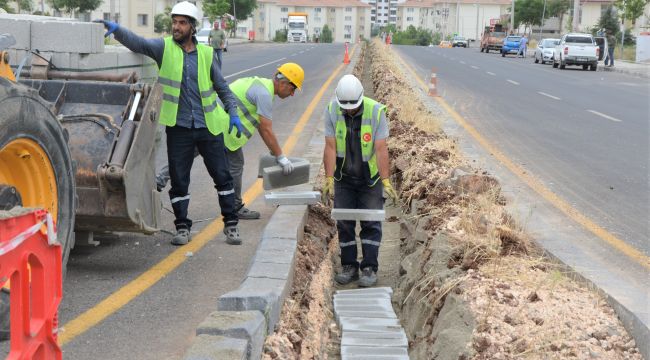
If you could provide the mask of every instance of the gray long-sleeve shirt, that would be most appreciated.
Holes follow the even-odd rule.
[[[183,76],[181,84],[176,126],[187,128],[207,128],[205,120],[198,83],[198,50],[188,53],[184,51],[183,62]],[[116,39],[130,50],[147,56],[153,59],[160,69],[162,62],[165,44],[163,38],[151,39],[145,39],[121,26],[114,33]],[[213,57],[210,74],[214,89],[228,113],[236,113],[237,108],[235,99],[220,71],[215,57]],[[193,38],[194,43],[197,39]]]

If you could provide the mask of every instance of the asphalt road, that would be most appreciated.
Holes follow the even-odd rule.
[[[62,347],[66,359],[176,359],[182,356],[192,340],[196,326],[211,312],[216,310],[217,298],[222,294],[237,288],[244,276],[263,229],[274,209],[266,206],[261,196],[248,207],[262,212],[262,219],[239,222],[244,244],[240,246],[227,245],[221,233],[150,288],[100,322],[73,338]],[[124,234],[112,239],[103,239],[98,247],[77,247],[70,255],[67,278],[64,284],[64,298],[60,310],[60,321],[62,334],[80,329],[70,321],[94,307],[111,294],[148,271],[153,266],[177,249],[170,244],[171,234],[159,233],[152,236]],[[274,103],[273,126],[281,144],[286,140],[292,129],[326,80],[342,61],[342,45],[308,44],[247,44],[232,46],[224,56],[223,72],[229,81],[252,75],[271,77],[279,64],[290,61],[299,63],[305,69],[306,77],[302,92],[297,91],[294,97],[283,100],[276,98]],[[195,161],[192,172],[190,216],[195,222],[192,232],[196,234],[216,218],[220,219],[216,190],[200,158]],[[260,154],[268,151],[258,135],[244,148],[246,159],[243,186],[245,192],[257,179],[257,159]],[[319,103],[291,155],[300,156],[319,121],[336,83],[336,78]],[[163,210],[163,229],[173,230],[173,214]],[[163,195],[164,207],[171,210],[166,188]],[[165,157],[159,155],[159,166]]]
[[[647,80],[613,72],[599,72],[584,71],[579,67],[569,67],[565,70],[554,69],[549,65],[534,64],[531,58],[502,57],[498,54],[483,54],[477,49],[395,46],[396,50],[418,73],[423,79],[428,79],[434,66],[437,73],[438,93],[462,116],[498,149],[579,211],[616,236],[646,255],[650,255],[649,209],[650,205],[649,158],[650,88]]]

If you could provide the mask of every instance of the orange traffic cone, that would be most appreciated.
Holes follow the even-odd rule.
[[[345,47],[345,51],[343,63],[345,64],[349,64],[350,62],[348,51],[348,45],[346,42]]]

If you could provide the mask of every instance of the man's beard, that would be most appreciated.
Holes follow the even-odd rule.
[[[182,32],[174,32],[173,35],[174,40],[180,43],[184,43],[185,42],[190,38],[191,38],[191,32],[187,34],[183,34]]]

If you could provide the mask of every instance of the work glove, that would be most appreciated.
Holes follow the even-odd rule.
[[[293,164],[291,162],[286,156],[282,155],[281,155],[277,157],[276,158],[277,163],[281,166],[283,171],[283,175],[287,176],[287,175],[291,174],[294,168]]]
[[[234,113],[230,115],[229,130],[230,134],[233,130],[233,126],[237,128],[237,133],[236,135],[238,138],[241,137],[241,133],[243,132],[243,124],[242,126],[239,116],[235,113],[237,112],[232,112]]]
[[[384,188],[384,190],[388,196],[391,200],[393,206],[396,206],[398,202],[398,195],[396,191],[393,187],[390,181],[390,179],[386,178],[387,179],[382,179],[382,183]]]
[[[334,180],[333,176],[328,176],[325,181],[322,187],[321,192],[322,193],[321,202],[326,205],[329,203],[329,199],[331,194],[333,194],[334,190]]]
[[[97,19],[99,20],[95,20],[92,22],[103,24],[105,28],[107,31],[104,36],[107,37],[117,30],[119,26],[117,23],[109,21],[103,20]]]

